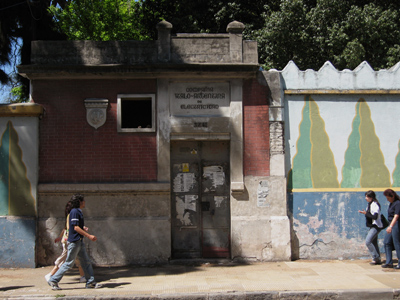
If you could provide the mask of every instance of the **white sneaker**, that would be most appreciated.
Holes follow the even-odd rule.
[[[85,277],[86,276],[81,276],[79,280],[80,283],[85,283],[87,281]]]
[[[49,282],[51,275],[49,272],[47,275],[46,273],[45,277],[44,275],[46,282]]]
[[[52,290],[62,290],[58,285],[58,283],[50,281],[48,281],[48,283],[52,288]]]
[[[102,285],[102,284],[97,283],[93,282],[91,283],[86,285],[87,290],[88,289],[92,288],[96,289],[104,287]]]

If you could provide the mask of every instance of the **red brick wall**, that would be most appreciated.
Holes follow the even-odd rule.
[[[267,87],[260,85],[256,79],[244,80],[243,93],[244,127],[244,176],[250,175],[257,176],[269,176],[269,152],[270,148],[269,139],[269,116],[268,95],[268,91]]]
[[[40,132],[39,179],[40,183],[115,182],[144,182],[157,180],[157,156],[156,133],[117,133],[117,94],[150,93],[156,93],[156,80],[34,80],[32,97],[35,102],[44,106],[45,113],[40,123]],[[84,102],[85,98],[105,98],[109,100],[106,123],[96,130],[87,123]]]

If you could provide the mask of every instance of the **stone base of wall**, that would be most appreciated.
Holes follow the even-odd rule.
[[[26,217],[0,217],[0,238],[1,242],[0,247],[0,268],[33,268],[36,266],[35,261],[35,251],[36,229],[36,222],[34,217],[30,218]]]
[[[106,218],[102,220],[87,218],[84,222],[98,239],[95,243],[87,239],[84,240],[88,254],[91,258],[94,265],[99,266],[121,266],[133,264],[145,264],[162,263],[167,262],[170,256],[170,224],[169,220],[146,219],[120,218]],[[52,265],[62,251],[62,247],[60,243],[54,244],[54,238],[61,229],[59,225],[63,221],[51,218],[50,219],[39,222],[39,228],[44,234],[39,235],[38,252],[38,265]]]
[[[61,244],[54,244],[54,240],[59,234],[65,225],[64,211],[65,205],[74,193],[80,193],[85,196],[86,208],[82,209],[85,219],[85,226],[89,227],[89,232],[93,234],[99,239],[95,242],[85,239],[87,251],[92,260],[94,265],[103,266],[119,266],[142,263],[148,264],[153,263],[167,262],[171,255],[171,240],[169,184],[114,184],[82,185],[78,184],[68,185],[39,185],[39,232],[37,248],[37,255],[38,265],[51,265],[62,251]]]
[[[234,238],[232,245],[232,258],[237,259],[242,259],[252,261],[288,261],[291,259],[290,244],[290,232],[289,219],[286,217],[280,217],[272,216],[271,218],[252,220],[238,218],[232,219],[232,234]]]
[[[169,184],[151,183],[153,184],[77,184],[39,185],[38,214],[37,265],[52,265],[62,250],[61,245],[54,243],[54,239],[59,235],[65,224],[64,209],[67,202],[74,193],[80,193],[85,196],[86,206],[83,210],[86,225],[91,233],[97,236],[98,241],[94,242],[86,240],[87,251],[94,264],[100,266],[118,266],[141,263],[146,264],[167,262],[171,256],[171,240],[170,199]],[[286,261],[291,259],[290,221],[287,215],[286,195],[284,187],[286,182],[284,177],[274,176],[264,177],[246,176],[245,181],[245,193],[234,193],[231,199],[231,258],[262,261]]]
[[[291,260],[291,250],[290,221],[287,215],[286,195],[284,187],[286,182],[285,177],[273,176],[267,177],[247,176],[245,179],[245,193],[233,194],[231,201],[232,207],[232,258],[238,258],[246,260],[265,261],[286,261]]]

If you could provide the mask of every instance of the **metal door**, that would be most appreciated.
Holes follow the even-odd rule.
[[[172,141],[171,146],[171,157],[172,235],[172,258],[230,257],[230,207],[229,202],[230,189],[229,166],[229,142]]]

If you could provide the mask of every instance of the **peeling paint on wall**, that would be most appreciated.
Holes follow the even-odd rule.
[[[305,192],[289,194],[289,207],[293,215],[293,232],[295,237],[298,241],[298,249],[292,249],[298,252],[299,258],[308,259],[322,258],[327,259],[369,257],[368,251],[365,245],[365,240],[368,230],[365,224],[365,216],[358,213],[358,209],[365,209],[366,204],[365,199],[364,192]],[[388,203],[381,193],[377,193],[377,197],[380,202],[383,214],[387,215],[387,211]],[[383,245],[384,231],[379,236],[379,244],[383,252]]]

